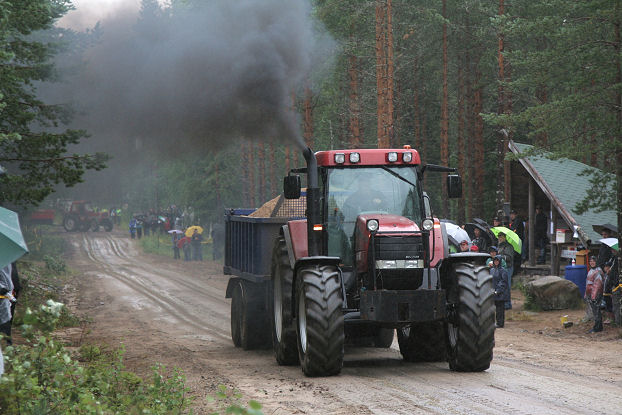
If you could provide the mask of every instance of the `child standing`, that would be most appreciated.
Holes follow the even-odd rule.
[[[504,328],[505,312],[505,303],[510,300],[510,291],[507,272],[501,264],[503,259],[501,255],[496,255],[493,259],[493,265],[491,270],[491,274],[493,278],[493,282],[495,298],[496,316],[496,328]]]

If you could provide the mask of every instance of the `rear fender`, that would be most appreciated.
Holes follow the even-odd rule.
[[[288,221],[287,225],[284,225],[281,230],[285,239],[287,247],[290,266],[294,269],[297,261],[301,258],[306,258],[308,255],[307,220],[294,220],[292,221]]]

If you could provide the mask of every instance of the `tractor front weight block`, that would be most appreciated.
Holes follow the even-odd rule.
[[[361,319],[383,323],[405,323],[422,322],[438,320],[445,318],[446,312],[446,295],[444,290],[383,290],[373,291],[369,290],[361,293],[360,300]]]

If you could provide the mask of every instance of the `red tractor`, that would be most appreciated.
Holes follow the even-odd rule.
[[[64,215],[63,222],[64,229],[69,232],[78,231],[98,231],[101,225],[108,233],[113,230],[113,224],[108,212],[96,212],[91,206],[90,202],[84,201],[72,201],[70,206]]]
[[[232,298],[232,335],[234,344],[247,348],[260,347],[271,342],[277,362],[282,365],[300,364],[307,376],[337,375],[342,369],[345,342],[358,338],[371,338],[376,347],[390,347],[396,330],[400,352],[406,361],[448,361],[450,369],[457,371],[482,371],[488,369],[493,356],[494,336],[494,293],[492,279],[485,264],[488,254],[451,249],[444,223],[433,217],[423,185],[423,175],[430,171],[453,173],[455,169],[421,163],[418,152],[406,146],[402,149],[373,149],[322,151],[314,154],[309,148],[303,151],[308,167],[294,170],[284,179],[284,197],[289,200],[301,199],[301,172],[307,175],[306,208],[302,218],[253,218],[229,213],[226,219],[225,273],[237,275],[229,281],[227,296]],[[447,178],[448,197],[459,197],[462,193],[460,176],[450,173]],[[268,245],[273,245],[271,261]]]

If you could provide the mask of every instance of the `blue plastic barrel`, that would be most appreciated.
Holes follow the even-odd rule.
[[[571,265],[565,267],[565,279],[571,281],[577,285],[580,291],[582,297],[584,296],[586,287],[587,269],[585,265]]]

